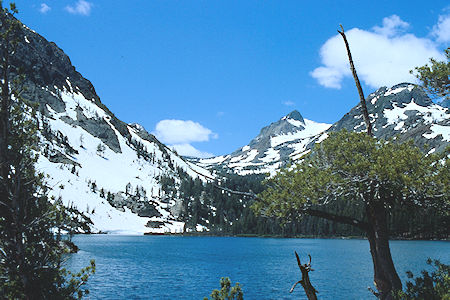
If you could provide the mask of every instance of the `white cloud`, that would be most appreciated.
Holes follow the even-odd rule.
[[[382,20],[383,26],[381,27],[377,26],[373,27],[373,31],[381,35],[390,37],[393,36],[397,35],[402,32],[403,32],[410,26],[409,23],[405,22],[404,21],[400,19],[400,17],[396,15],[391,15],[393,16],[383,18],[383,22]]]
[[[431,56],[440,60],[444,58],[436,43],[432,39],[419,38],[412,34],[404,33],[404,30],[408,28],[409,24],[403,21],[398,16],[394,15],[383,19],[383,25],[368,31],[356,28],[346,31],[346,35],[349,42],[353,58],[358,75],[361,81],[374,88],[385,86],[391,86],[403,82],[415,82],[416,78],[408,72],[415,67],[426,64]],[[344,78],[352,76],[344,43],[341,36],[337,34],[326,41],[320,49],[320,56],[323,65],[312,71],[310,75],[322,85],[328,88],[340,88]]]
[[[41,3],[39,10],[41,13],[45,14],[51,10],[51,7],[49,6],[45,3]]]
[[[80,0],[73,5],[67,5],[65,8],[66,11],[72,14],[75,14],[87,16],[91,14],[90,13],[92,8],[92,3],[88,2],[84,0]]]
[[[284,100],[283,105],[288,106],[294,106],[295,104],[295,102],[291,101],[287,100],[289,101],[285,101]]]
[[[158,122],[155,129],[153,133],[156,137],[164,143],[173,144],[181,144],[195,142],[200,142],[209,141],[210,138],[217,138],[217,134],[213,133],[210,129],[204,127],[200,124],[196,122],[189,120],[163,120]]]
[[[209,157],[213,156],[211,153],[203,152],[195,148],[190,144],[193,142],[204,142],[218,138],[218,135],[207,128],[196,122],[189,120],[175,120],[163,120],[157,123],[155,129],[152,133],[162,142],[172,147],[181,155],[200,157]]]
[[[214,156],[212,153],[204,152],[201,151],[189,144],[176,144],[170,146],[171,148],[176,150],[178,154],[184,156],[188,156],[202,158],[208,158]]]
[[[450,15],[441,16],[443,15],[439,16],[439,17],[438,23],[434,26],[432,31],[431,34],[435,37],[437,42],[442,43],[446,43],[450,42]]]

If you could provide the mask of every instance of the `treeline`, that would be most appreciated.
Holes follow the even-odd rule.
[[[364,236],[364,233],[355,227],[326,220],[322,218],[307,216],[295,221],[286,222],[282,220],[256,215],[251,207],[254,201],[252,197],[233,193],[228,190],[258,194],[264,190],[263,183],[264,175],[252,175],[242,176],[230,174],[224,174],[220,183],[216,182],[203,183],[200,179],[193,179],[181,169],[177,169],[182,181],[176,184],[173,177],[163,176],[159,179],[166,197],[180,199],[179,218],[186,223],[185,232],[197,232],[197,224],[209,228],[211,234],[238,235],[271,235],[291,237],[296,236],[317,236],[324,237],[353,236],[357,237]],[[395,238],[417,238],[421,239],[446,238],[450,236],[449,230],[450,226],[449,217],[445,217],[430,209],[419,211],[397,207],[389,217],[391,236]],[[363,207],[354,205],[351,200],[333,202],[326,206],[316,207],[327,212],[338,212],[343,215],[358,216],[363,220]]]

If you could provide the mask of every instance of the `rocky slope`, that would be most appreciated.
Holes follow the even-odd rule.
[[[373,128],[374,135],[378,138],[386,139],[393,138],[400,141],[405,141],[409,139],[414,140],[415,144],[427,151],[441,151],[450,143],[450,113],[449,109],[434,103],[431,100],[421,88],[415,85],[407,83],[403,83],[389,88],[383,87],[368,96],[367,101],[368,110]],[[365,125],[360,110],[360,105],[357,105],[330,128],[329,131],[334,131],[344,129],[351,131],[361,131],[366,130]],[[320,138],[324,138],[323,134]]]
[[[17,50],[12,59],[13,73],[26,75],[22,84],[25,89],[24,98],[39,105],[39,122],[42,148],[37,168],[48,176],[47,181],[52,188],[51,194],[62,199],[67,204],[71,203],[82,211],[86,211],[94,222],[93,231],[116,233],[179,232],[183,230],[184,223],[177,220],[179,212],[176,197],[168,198],[161,188],[161,177],[170,176],[178,183],[183,175],[205,180],[211,176],[209,172],[186,161],[161,143],[138,124],[127,124],[118,119],[100,100],[92,84],[77,71],[66,54],[54,44],[23,25]]]
[[[319,123],[303,118],[299,112],[295,110],[283,117],[279,120],[263,128],[258,135],[245,146],[228,155],[213,157],[214,158],[194,160],[199,165],[206,168],[215,168],[224,169],[229,172],[234,172],[240,175],[256,174],[263,173],[273,173],[292,159],[302,155],[310,141],[331,126],[331,124]]]
[[[279,168],[309,152],[315,144],[327,138],[329,132],[345,129],[351,131],[366,131],[359,104],[333,125],[323,124],[303,119],[299,112],[295,111],[266,127],[262,129],[260,134],[247,145],[230,154],[196,161],[200,165],[209,169],[218,169],[243,175],[262,173],[273,173]],[[382,87],[367,97],[367,104],[373,127],[374,135],[378,138],[388,139],[392,138],[402,141],[413,139],[415,144],[430,152],[441,151],[450,143],[450,112],[448,108],[434,103],[430,99],[420,87],[407,83],[403,83],[390,88]]]

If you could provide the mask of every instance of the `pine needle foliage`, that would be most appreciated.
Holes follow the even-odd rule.
[[[430,60],[430,65],[427,64],[410,71],[410,73],[414,74],[421,82],[426,91],[432,95],[436,97],[440,97],[449,100],[450,98],[450,47],[445,50],[446,61],[438,61],[432,57]]]
[[[414,278],[414,274],[408,270],[407,274],[408,278],[413,280],[406,283],[406,290],[398,292],[396,296],[396,300],[450,300],[450,266],[442,263],[438,260],[427,259],[427,264],[433,267],[433,271],[430,273],[426,270],[421,270],[421,276]]]
[[[275,176],[265,181],[267,189],[260,194],[260,198],[253,207],[260,213],[285,219],[296,219],[307,213],[311,206],[324,206],[339,199],[343,199],[356,205],[365,205],[371,202],[379,202],[388,209],[396,205],[406,207],[436,207],[443,213],[448,212],[449,202],[449,148],[443,153],[426,155],[411,142],[403,143],[396,143],[392,141],[378,140],[363,133],[348,132],[344,130],[339,132],[332,132],[328,138],[316,146],[313,153],[309,155],[296,165],[282,170]]]
[[[38,158],[39,145],[38,122],[36,106],[22,97],[23,88],[21,83],[24,79],[19,70],[10,63],[17,47],[23,25],[13,16],[19,12],[13,2],[8,9],[4,8],[0,0],[0,76],[0,192],[0,299],[73,299],[80,298],[87,293],[82,287],[91,273],[95,272],[95,262],[78,273],[72,273],[64,269],[63,264],[68,252],[62,232],[72,233],[87,226],[88,219],[72,207],[68,208],[64,207],[61,201],[48,196],[49,188],[45,182],[45,176],[34,168]]]
[[[219,290],[216,289],[212,291],[210,300],[243,300],[243,292],[239,283],[235,283],[237,284],[231,288],[231,282],[229,278],[227,277],[222,277],[220,281],[221,289]],[[209,300],[208,297],[205,297],[204,300]]]

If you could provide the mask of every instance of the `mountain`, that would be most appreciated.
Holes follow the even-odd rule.
[[[207,159],[199,159],[195,162],[201,166],[212,170],[218,169],[243,175],[265,173],[273,173],[277,170],[291,161],[299,158],[310,151],[316,144],[327,138],[329,132],[345,129],[349,131],[366,131],[359,103],[338,121],[332,125],[320,123],[304,119],[298,111],[294,111],[261,130],[260,134],[247,145],[228,155],[219,156]],[[378,138],[387,139],[392,138],[399,141],[414,140],[415,144],[430,152],[441,151],[450,143],[450,112],[448,108],[435,104],[419,86],[407,83],[402,83],[389,88],[383,87],[370,94],[366,100],[373,128],[374,135]]]
[[[408,83],[402,83],[389,88],[383,87],[372,93],[368,96],[366,100],[371,121],[374,135],[378,138],[386,139],[393,138],[399,141],[414,140],[415,144],[425,150],[433,152],[435,151],[440,152],[450,143],[450,113],[449,109],[433,103],[421,87]],[[366,130],[365,125],[360,110],[359,104],[354,108],[331,127],[328,131],[337,131],[345,128],[350,131],[361,131]]]
[[[242,175],[266,173],[273,173],[292,159],[302,156],[307,146],[312,139],[329,128],[332,124],[318,123],[304,118],[296,109],[290,113],[277,121],[261,129],[260,133],[250,143],[228,155],[221,156],[205,159],[196,159],[195,163],[205,168],[213,168],[217,167]]]
[[[79,210],[87,212],[94,224],[92,230],[98,232],[122,233],[169,232],[183,232],[184,222],[179,221],[180,207],[180,200],[175,197],[169,198],[161,187],[163,178],[169,177],[176,183],[187,177],[205,182],[211,176],[209,172],[186,161],[160,142],[139,124],[127,124],[118,119],[101,101],[91,82],[83,77],[75,68],[66,54],[58,47],[24,25],[19,35],[20,40],[11,62],[13,73],[25,75],[22,83],[24,90],[22,97],[38,105],[38,111],[41,142],[41,152],[36,168],[47,175],[47,183],[52,188],[51,195],[62,198],[64,203],[76,206]]]

